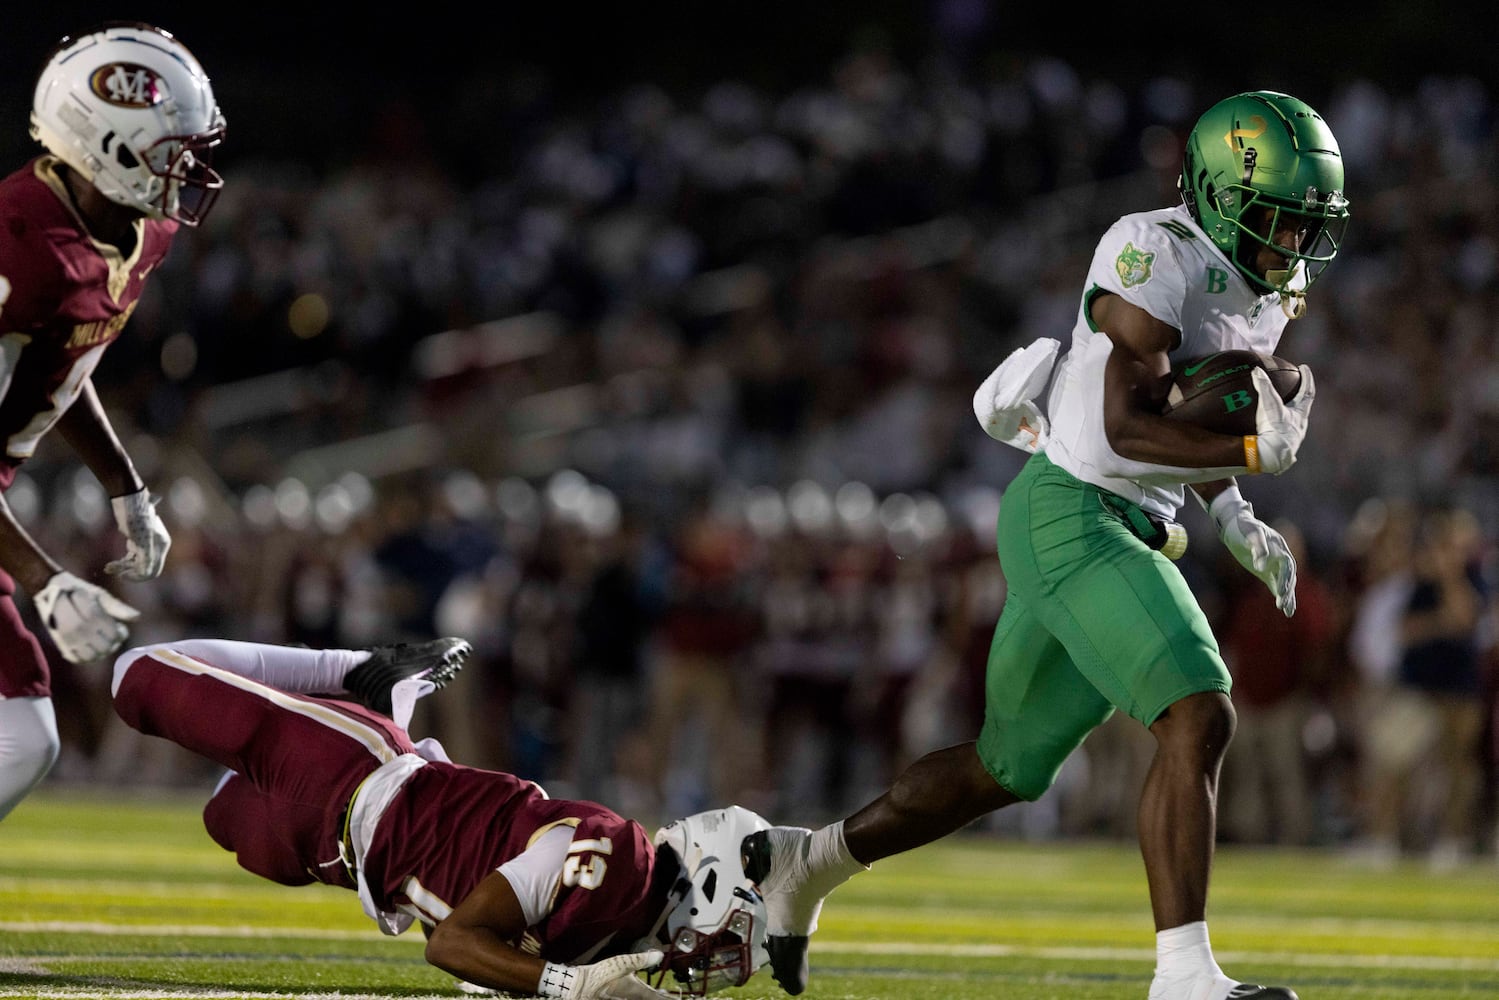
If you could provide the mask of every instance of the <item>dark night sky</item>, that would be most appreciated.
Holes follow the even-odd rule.
[[[238,4],[84,0],[27,7],[26,18],[9,18],[0,36],[0,115],[7,124],[0,148],[11,162],[31,149],[24,129],[35,70],[55,39],[107,18],[148,20],[172,31],[196,53],[210,73],[238,148],[311,155],[359,140],[374,107],[405,94],[438,121],[457,91],[483,72],[504,73],[531,66],[547,76],[559,98],[585,100],[593,93],[647,80],[689,92],[717,79],[736,78],[775,90],[822,76],[855,39],[875,31],[907,65],[915,66],[937,45],[939,12],[980,15],[971,50],[980,63],[1004,53],[1050,53],[1065,57],[1087,74],[1109,74],[1126,83],[1166,72],[1198,80],[1212,89],[1270,87],[1307,95],[1322,94],[1339,79],[1363,74],[1407,90],[1425,73],[1474,74],[1499,90],[1499,61],[1493,54],[1499,7],[1491,2],[1418,5],[1401,0],[1260,7],[1263,16],[1215,5],[1119,4],[1104,22],[1082,16],[1083,4],[985,3],[981,0],[814,0],[676,5],[633,3],[404,2],[387,0],[359,5],[322,2]]]

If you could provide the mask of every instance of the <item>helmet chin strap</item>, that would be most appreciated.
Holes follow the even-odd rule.
[[[1288,268],[1269,270],[1265,272],[1265,281],[1278,290],[1282,312],[1291,320],[1299,319],[1304,313],[1306,306],[1306,294],[1304,290],[1290,289],[1286,287],[1292,271]]]
[[[691,887],[691,881],[684,876],[680,860],[675,850],[665,844],[658,849],[657,860],[658,865],[664,860],[663,855],[669,854],[670,860],[678,866],[679,873],[673,880],[672,885],[667,894],[666,903],[647,934],[641,940],[648,947],[657,947],[660,942],[659,936],[671,913],[686,897]]]

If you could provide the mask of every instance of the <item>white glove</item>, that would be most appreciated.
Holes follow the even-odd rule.
[[[537,991],[540,995],[568,1000],[650,1000],[672,996],[653,988],[637,977],[636,972],[658,966],[665,955],[659,950],[649,950],[641,953],[621,955],[590,965],[572,966],[546,963]]]
[[[106,573],[137,581],[156,578],[162,570],[171,542],[170,535],[155,509],[159,499],[150,495],[147,489],[143,488],[136,492],[113,498],[111,503],[118,528],[127,540],[126,556],[109,563],[105,568]]]
[[[1256,417],[1257,436],[1246,440],[1246,465],[1251,473],[1282,474],[1294,464],[1297,452],[1306,433],[1310,410],[1316,394],[1310,367],[1304,364],[1299,366],[1301,380],[1297,393],[1288,404],[1283,402],[1264,370],[1256,368],[1251,372],[1258,398]]]
[[[42,621],[61,654],[72,663],[92,662],[119,649],[129,634],[124,623],[136,620],[141,613],[105,590],[63,571],[54,575],[34,597],[33,602]]]
[[[1012,351],[976,390],[973,400],[975,417],[988,435],[1002,442],[1029,452],[1035,452],[1045,445],[1049,432],[1049,420],[1034,401],[1044,394],[1051,380],[1060,348],[1060,342],[1051,338],[1040,338],[1026,346]]]
[[[1230,486],[1217,496],[1207,508],[1218,528],[1221,539],[1240,564],[1264,582],[1276,600],[1277,607],[1289,618],[1296,611],[1296,565],[1287,543],[1281,534],[1255,517],[1251,506],[1242,496],[1236,486]]]

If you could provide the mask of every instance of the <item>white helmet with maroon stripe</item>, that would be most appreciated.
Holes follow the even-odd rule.
[[[666,954],[661,966],[661,980],[668,970],[675,976],[677,990],[694,996],[744,984],[768,959],[766,948],[766,906],[754,883],[746,876],[740,847],[747,835],[770,827],[762,817],[737,805],[676,820],[656,832],[654,844],[671,848],[683,868],[672,891],[672,905],[661,933]]]
[[[225,124],[208,78],[194,56],[168,32],[143,23],[116,23],[78,37],[63,38],[46,61],[35,90],[31,120],[31,136],[94,185],[108,199],[154,218],[169,218],[188,225],[198,225],[216,199],[224,182],[211,165],[213,150],[222,140]]]

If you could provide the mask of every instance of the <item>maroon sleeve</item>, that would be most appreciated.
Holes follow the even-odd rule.
[[[641,825],[601,808],[583,817],[575,829],[555,903],[549,915],[533,930],[540,942],[542,955],[553,961],[570,962],[582,959],[590,960],[630,950],[639,939],[649,932],[657,916],[651,891],[655,867],[655,849]]]
[[[0,292],[7,292],[0,304],[0,332],[45,330],[64,343],[79,324],[104,321],[132,311],[147,278],[167,257],[179,225],[171,220],[144,220],[140,231],[142,246],[132,260],[120,264],[121,271],[113,276],[99,249],[53,190],[38,176],[39,160],[34,160],[0,181]]]
[[[0,277],[5,280],[0,289],[5,298],[0,304],[0,332],[28,331],[43,325],[57,313],[67,283],[62,261],[40,226],[14,209],[7,198],[13,188],[0,188]]]

